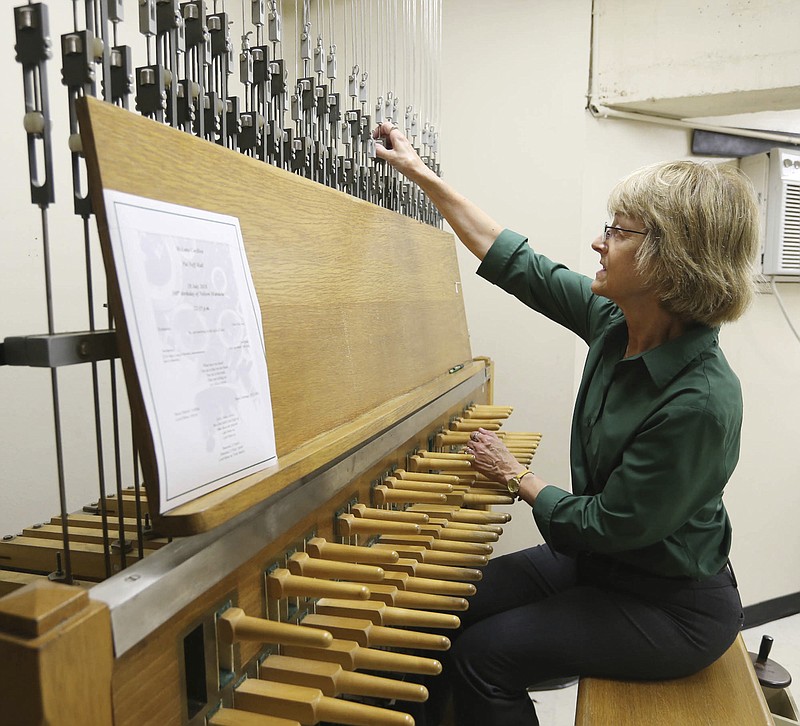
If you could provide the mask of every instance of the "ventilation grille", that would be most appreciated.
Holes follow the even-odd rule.
[[[788,274],[800,274],[800,184],[794,183],[786,183],[784,188],[783,223],[783,231],[779,262],[781,268]]]

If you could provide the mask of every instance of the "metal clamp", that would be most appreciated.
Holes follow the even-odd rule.
[[[0,365],[58,368],[62,366],[113,359],[118,357],[116,330],[100,330],[57,334],[7,337],[0,346]]]

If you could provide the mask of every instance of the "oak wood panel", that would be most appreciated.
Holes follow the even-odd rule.
[[[0,598],[14,591],[39,580],[43,579],[45,575],[40,575],[28,573],[9,571],[0,571]]]
[[[599,724],[665,726],[729,726],[739,724],[750,726],[771,725],[773,721],[740,634],[727,652],[712,665],[689,677],[663,681],[621,681],[593,678],[582,678],[579,685],[577,708],[575,726],[595,726]]]
[[[79,113],[83,143],[114,310],[121,334],[120,348],[151,502],[158,501],[152,443],[132,365],[108,242],[103,189],[115,190],[238,217],[263,317],[279,462],[277,469],[243,481],[240,487],[228,487],[223,498],[201,499],[167,513],[158,527],[178,535],[208,529],[239,513],[290,481],[268,481],[281,473],[286,455],[296,452],[291,481],[319,466],[322,461],[307,444],[322,437],[327,448],[340,456],[368,429],[375,430],[386,412],[395,421],[419,389],[437,381],[449,386],[446,371],[471,359],[458,270],[452,236],[402,216],[92,98],[81,99]]]
[[[98,514],[91,514],[82,512],[72,513],[68,514],[67,519],[68,525],[73,526],[94,528],[100,530],[104,527],[104,521],[98,510]],[[135,519],[129,518],[124,518],[122,527],[124,531],[136,535],[139,529],[139,525]],[[112,534],[118,535],[120,525],[118,517],[106,517],[106,524]],[[63,520],[59,514],[50,518],[50,524],[61,526]],[[145,534],[149,531],[145,529]]]
[[[0,561],[3,566],[36,573],[47,574],[57,569],[58,556],[63,554],[63,542],[59,539],[48,539],[40,537],[14,536],[10,540],[0,541]],[[77,541],[70,543],[71,562],[75,577],[91,581],[101,581],[106,579],[105,558],[103,545]],[[139,559],[138,551],[134,549],[126,554],[129,565]],[[112,555],[112,572],[118,572],[121,568],[117,555]]]
[[[90,527],[79,527],[67,526],[67,536],[70,542],[80,542],[104,546],[104,537],[101,529]],[[27,538],[41,538],[61,542],[63,537],[63,527],[56,525],[48,525],[44,524],[24,528],[21,535]],[[169,542],[164,538],[143,539],[142,546],[144,550],[157,550]],[[112,530],[109,535],[109,540],[112,546],[118,543],[117,533]],[[128,543],[131,549],[138,546],[133,537],[129,537]]]
[[[110,686],[113,657],[109,612],[105,605],[90,601],[86,592],[79,588],[56,584],[43,579],[16,591],[0,600],[0,699],[3,706],[2,722],[10,724],[62,724],[66,726],[112,723],[111,692]]]

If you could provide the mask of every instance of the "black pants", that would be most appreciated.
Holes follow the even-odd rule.
[[[548,546],[540,546],[491,560],[463,618],[461,630],[447,633],[454,645],[443,657],[444,672],[426,683],[432,696],[422,712],[415,714],[418,726],[434,726],[440,722],[442,703],[452,694],[456,726],[530,726],[538,722],[526,688],[540,681],[577,675],[627,679],[668,679],[692,674],[713,662],[731,646],[743,623],[742,607],[732,574],[728,569],[702,582],[653,577],[614,566],[605,559],[590,557],[577,560],[553,552]]]

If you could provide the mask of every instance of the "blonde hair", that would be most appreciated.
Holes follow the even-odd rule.
[[[686,161],[655,164],[639,170],[624,179],[612,190],[608,204],[609,213],[640,219],[648,232],[638,250],[636,258],[637,270],[667,310],[683,319],[713,326],[739,319],[751,302],[754,291],[753,263],[759,248],[758,210],[752,185],[738,169],[728,166]]]

